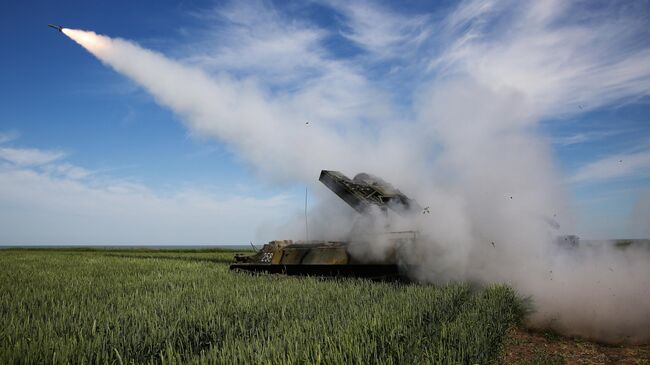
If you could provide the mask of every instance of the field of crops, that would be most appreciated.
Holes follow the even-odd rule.
[[[373,282],[355,279],[340,280],[232,273],[227,269],[233,251],[60,250],[27,250],[12,249],[0,251],[0,363],[119,363],[333,364],[489,363],[496,359],[506,330],[521,319],[524,308],[513,291],[502,285],[477,290],[461,284],[445,286]]]

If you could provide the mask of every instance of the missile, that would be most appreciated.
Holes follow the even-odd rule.
[[[63,27],[59,25],[48,24],[49,27],[56,29],[60,32],[62,32]]]

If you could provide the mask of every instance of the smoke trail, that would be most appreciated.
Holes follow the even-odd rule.
[[[361,123],[351,121],[344,127],[315,121],[306,129],[303,117],[289,106],[292,95],[277,95],[260,88],[254,81],[235,79],[226,74],[212,75],[121,39],[113,39],[87,31],[65,29],[64,33],[109,66],[132,79],[153,95],[159,103],[178,113],[191,131],[221,139],[269,179],[299,179],[310,183],[320,168],[331,168],[350,173],[369,171],[384,177],[431,209],[431,214],[421,215],[406,222],[392,220],[391,225],[419,229],[424,239],[406,256],[414,277],[430,282],[461,280],[510,283],[524,294],[532,296],[537,311],[532,318],[533,325],[550,326],[568,333],[612,341],[650,341],[650,256],[647,251],[632,249],[620,252],[602,246],[570,253],[554,243],[559,234],[571,232],[572,216],[548,147],[532,128],[542,117],[556,85],[538,84],[529,92],[514,79],[496,84],[491,70],[432,82],[418,97],[415,120],[397,125],[381,124],[369,135]],[[310,234],[316,238],[344,238],[353,222],[346,207],[335,202],[326,204],[311,215]],[[304,222],[299,219],[286,229],[297,237],[304,235]],[[378,245],[361,248],[363,254],[381,255],[386,247]],[[456,55],[436,61],[451,69],[459,65],[449,63]],[[561,231],[549,221],[562,221]],[[491,49],[481,49],[482,54],[490,54]],[[577,70],[591,69],[578,64]]]
[[[357,170],[368,166],[362,161],[370,161],[371,154],[375,152],[372,141],[364,141],[359,131],[349,127],[344,136],[326,125],[314,123],[305,128],[305,118],[284,105],[275,101],[252,81],[238,81],[223,73],[213,78],[197,68],[185,66],[160,54],[140,47],[133,43],[120,39],[113,39],[91,32],[69,29],[64,29],[65,34],[81,45],[107,65],[138,83],[153,95],[161,105],[165,105],[182,116],[189,129],[197,133],[216,137],[229,143],[241,155],[250,161],[268,177],[291,180],[297,178],[312,182],[315,172],[313,166],[329,166]],[[395,150],[401,150],[404,145],[400,143]],[[378,168],[384,164],[379,162],[375,164]],[[388,163],[397,160],[389,158]],[[341,161],[348,161],[341,167]]]

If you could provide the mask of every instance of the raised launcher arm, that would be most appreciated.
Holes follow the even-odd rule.
[[[385,212],[389,208],[401,214],[413,212],[420,212],[422,209],[416,201],[412,200],[388,183],[377,177],[364,173],[357,174],[352,180],[340,172],[336,171],[322,170],[319,179],[320,183],[321,182],[358,212],[364,215],[373,205]]]

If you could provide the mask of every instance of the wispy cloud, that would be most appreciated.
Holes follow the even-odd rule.
[[[570,177],[569,181],[575,183],[591,183],[618,178],[646,176],[650,175],[650,151],[643,151],[626,154],[619,154],[606,157],[592,162],[579,169],[574,175]]]
[[[52,151],[29,148],[18,148],[2,147],[0,150],[0,159],[19,165],[43,165],[63,158],[66,154],[61,151]]]
[[[474,78],[496,88],[509,88],[521,94],[538,109],[538,113],[544,116],[553,116],[581,112],[582,108],[595,109],[631,96],[650,95],[650,31],[647,25],[647,11],[642,3],[630,4],[611,3],[601,8],[588,3],[556,1],[531,2],[474,0],[463,2],[447,20],[448,43],[443,52],[432,59],[429,67],[439,75],[470,74]]]
[[[93,172],[81,167],[66,162],[58,164],[51,164],[43,166],[43,170],[54,176],[58,176],[67,178],[75,180],[87,178],[93,174]]]
[[[73,179],[83,179],[88,177],[94,173],[91,171],[64,161],[67,156],[66,152],[55,150],[47,150],[32,148],[18,148],[0,147],[0,162],[5,162],[4,168],[9,170],[14,169],[28,169],[51,176]]]
[[[624,131],[602,131],[600,132],[583,132],[577,133],[570,135],[558,136],[551,139],[552,143],[557,145],[566,146],[588,143],[602,140],[626,132]]]
[[[331,61],[326,59],[320,43],[327,34],[325,30],[311,26],[307,23],[291,19],[264,2],[234,2],[228,5],[219,7],[211,11],[196,14],[197,18],[208,19],[209,25],[201,38],[190,46],[192,54],[188,60],[213,70],[233,72],[241,76],[258,78],[270,83],[284,83],[320,75],[331,65]]]
[[[17,131],[9,130],[11,131],[0,132],[0,144],[6,143],[14,140],[18,138],[20,135]]]
[[[366,1],[354,2],[333,0],[325,3],[344,15],[346,20],[340,34],[365,50],[380,58],[401,57],[406,57],[414,52],[419,44],[428,38],[431,32],[430,17],[426,14],[411,15],[401,14],[399,12],[387,9],[373,2]]]
[[[154,190],[144,185],[102,174],[94,174],[87,169],[62,161],[63,155],[56,153],[49,153],[34,149],[23,149],[9,153],[12,163],[0,164],[0,200],[7,209],[0,209],[0,244],[205,244],[244,243],[257,237],[250,231],[264,223],[275,223],[286,214],[291,214],[291,197],[285,194],[272,195],[264,199],[232,194],[218,194],[207,189],[195,188],[185,188],[163,192]],[[267,240],[273,237],[260,237]]]

